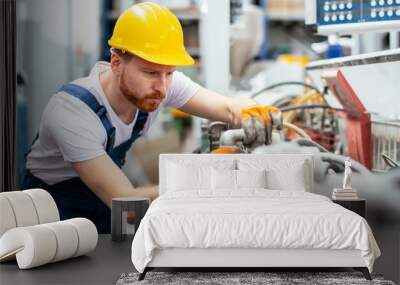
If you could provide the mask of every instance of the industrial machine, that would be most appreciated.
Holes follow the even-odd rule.
[[[400,28],[400,0],[305,0],[306,14],[306,18],[305,23],[317,33],[323,35],[328,35],[333,33],[338,34],[351,34],[369,31],[382,31],[395,30]]]
[[[269,96],[266,92],[289,85],[296,84],[305,86],[303,92],[295,94],[290,92],[270,104],[280,108],[283,114],[284,128],[284,135],[278,130],[273,130],[271,139],[264,145],[253,148],[243,130],[229,129],[227,125],[219,122],[203,123],[203,145],[199,152],[209,152],[220,147],[229,147],[241,153],[264,153],[279,152],[290,153],[309,152],[313,153],[315,166],[314,187],[316,193],[330,197],[333,189],[342,183],[344,171],[344,162],[347,156],[351,156],[353,172],[353,186],[368,203],[367,220],[379,237],[389,245],[377,266],[379,271],[398,279],[399,255],[398,247],[400,239],[400,85],[400,48],[390,50],[312,62],[305,67],[306,82],[283,82],[269,86],[250,97]],[[306,0],[306,24],[319,35],[350,35],[369,32],[390,32],[390,47],[399,47],[400,15],[400,0]]]
[[[393,220],[400,224],[400,107],[398,95],[400,84],[398,77],[400,73],[400,49],[315,62],[306,65],[307,80],[310,84],[291,82],[278,84],[263,89],[268,91],[274,88],[292,84],[301,84],[305,86],[304,93],[293,96],[286,96],[273,103],[282,110],[284,123],[284,135],[278,130],[272,130],[272,137],[267,144],[253,148],[242,129],[229,129],[226,124],[219,122],[203,124],[203,136],[208,142],[199,152],[210,152],[220,147],[230,147],[242,153],[258,153],[281,152],[291,153],[312,152],[316,166],[314,176],[315,189],[321,194],[331,196],[332,189],[340,185],[343,178],[344,162],[347,156],[352,157],[352,167],[355,172],[353,184],[359,191],[360,196],[367,199],[370,219],[379,218],[389,222]],[[258,96],[269,96],[265,93]]]

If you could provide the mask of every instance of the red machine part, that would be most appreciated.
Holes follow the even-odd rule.
[[[343,74],[340,70],[335,69],[325,71],[322,77],[331,91],[337,98],[342,105],[346,113],[347,122],[346,131],[347,142],[348,144],[349,156],[353,159],[365,165],[368,169],[372,169],[372,157],[371,126],[371,119],[370,115]]]
[[[336,134],[335,132],[327,133],[322,133],[321,130],[316,130],[308,128],[309,127],[305,125],[304,121],[299,120],[292,123],[294,124],[305,131],[310,137],[311,139],[319,144],[331,152],[335,151],[337,141]],[[299,135],[292,131],[288,131],[287,136],[289,140],[295,139]]]

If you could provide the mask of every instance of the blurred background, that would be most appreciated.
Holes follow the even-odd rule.
[[[220,1],[182,0],[154,1],[171,8],[183,25],[186,48],[196,60],[195,66],[177,68],[195,81],[226,96],[250,97],[264,88],[276,83],[292,81],[304,82],[310,76],[305,67],[310,62],[318,60],[385,50],[399,46],[399,32],[371,32],[359,35],[318,35],[305,24],[306,9],[304,0]],[[109,60],[110,54],[107,43],[117,18],[122,11],[137,1],[129,0],[18,0],[17,5],[17,48],[18,98],[19,174],[23,173],[23,154],[37,132],[42,112],[50,97],[62,84],[87,75],[96,61]],[[178,111],[165,109],[155,125],[141,143],[136,143],[133,151],[138,159],[137,171],[129,171],[129,175],[139,185],[150,182],[157,183],[157,155],[163,151],[190,152],[202,146],[200,121]],[[375,110],[381,121],[390,120],[394,130],[399,122],[400,110],[389,103],[393,99],[399,100],[397,95],[393,98],[378,91],[381,86],[377,86],[372,96],[368,95],[371,107],[381,102],[382,108]],[[278,99],[288,99],[287,95],[300,95],[305,89],[300,85],[285,85],[270,92],[261,92],[255,99],[261,103],[268,104],[276,103]],[[388,79],[381,83],[393,91],[399,86]],[[314,84],[322,86],[317,69],[314,76]],[[375,70],[376,66],[357,67],[355,74],[365,69]],[[383,161],[374,161],[374,168],[383,170]],[[324,145],[334,149],[335,143],[331,141]],[[388,114],[386,108],[387,104],[393,106]],[[381,77],[394,77],[395,72]],[[400,160],[397,152],[392,159]],[[381,125],[376,125],[376,129],[382,129]]]
[[[351,0],[263,0],[257,1],[235,0],[162,0],[154,2],[170,7],[183,25],[186,47],[196,61],[195,65],[178,69],[200,84],[226,96],[256,99],[261,104],[274,105],[284,110],[284,119],[304,130],[313,141],[330,153],[350,157],[372,172],[367,178],[360,177],[359,181],[373,185],[374,189],[365,190],[365,197],[369,206],[367,215],[383,253],[376,263],[377,272],[396,282],[400,280],[400,205],[400,184],[397,180],[388,186],[387,179],[398,179],[400,155],[400,77],[400,0],[363,1]],[[15,181],[21,181],[24,171],[24,154],[37,133],[43,109],[52,95],[66,82],[88,75],[95,62],[110,59],[108,43],[116,20],[122,11],[138,1],[130,0],[17,0],[16,5],[16,71],[17,75],[16,100],[16,149],[17,157]],[[217,146],[221,131],[213,138],[215,128],[208,122],[173,109],[164,108],[148,134],[134,144],[124,171],[136,187],[158,183],[158,157],[159,153],[208,152]],[[330,195],[331,187],[342,178],[330,180],[332,170],[320,184],[322,194]],[[378,209],[386,207],[385,199],[373,201],[377,190],[393,203],[387,212]],[[297,133],[288,131],[284,134],[287,141],[298,138]]]

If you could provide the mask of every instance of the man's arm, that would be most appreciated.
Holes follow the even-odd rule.
[[[206,118],[213,121],[222,121],[228,123],[233,127],[236,128],[241,126],[241,110],[257,104],[257,102],[251,99],[231,98],[221,95],[217,93],[201,87],[197,93],[183,106],[180,109],[185,112],[197,116],[201,117]]]
[[[90,160],[79,162],[72,162],[71,164],[73,168],[77,173],[85,184],[107,205],[111,208],[111,202],[113,197],[131,197],[135,196],[144,197],[148,197],[152,200],[158,196],[158,187],[149,187],[137,188],[135,189],[124,173],[116,165],[109,156],[105,154]]]

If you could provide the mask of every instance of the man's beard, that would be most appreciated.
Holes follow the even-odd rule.
[[[124,97],[137,107],[140,110],[144,112],[150,112],[154,111],[159,107],[160,103],[158,102],[152,102],[148,100],[153,99],[157,99],[161,101],[165,98],[165,94],[161,94],[163,93],[157,91],[150,94],[146,95],[142,98],[139,97],[137,93],[131,91],[127,86],[126,82],[125,73],[123,73],[120,80],[120,90]]]

